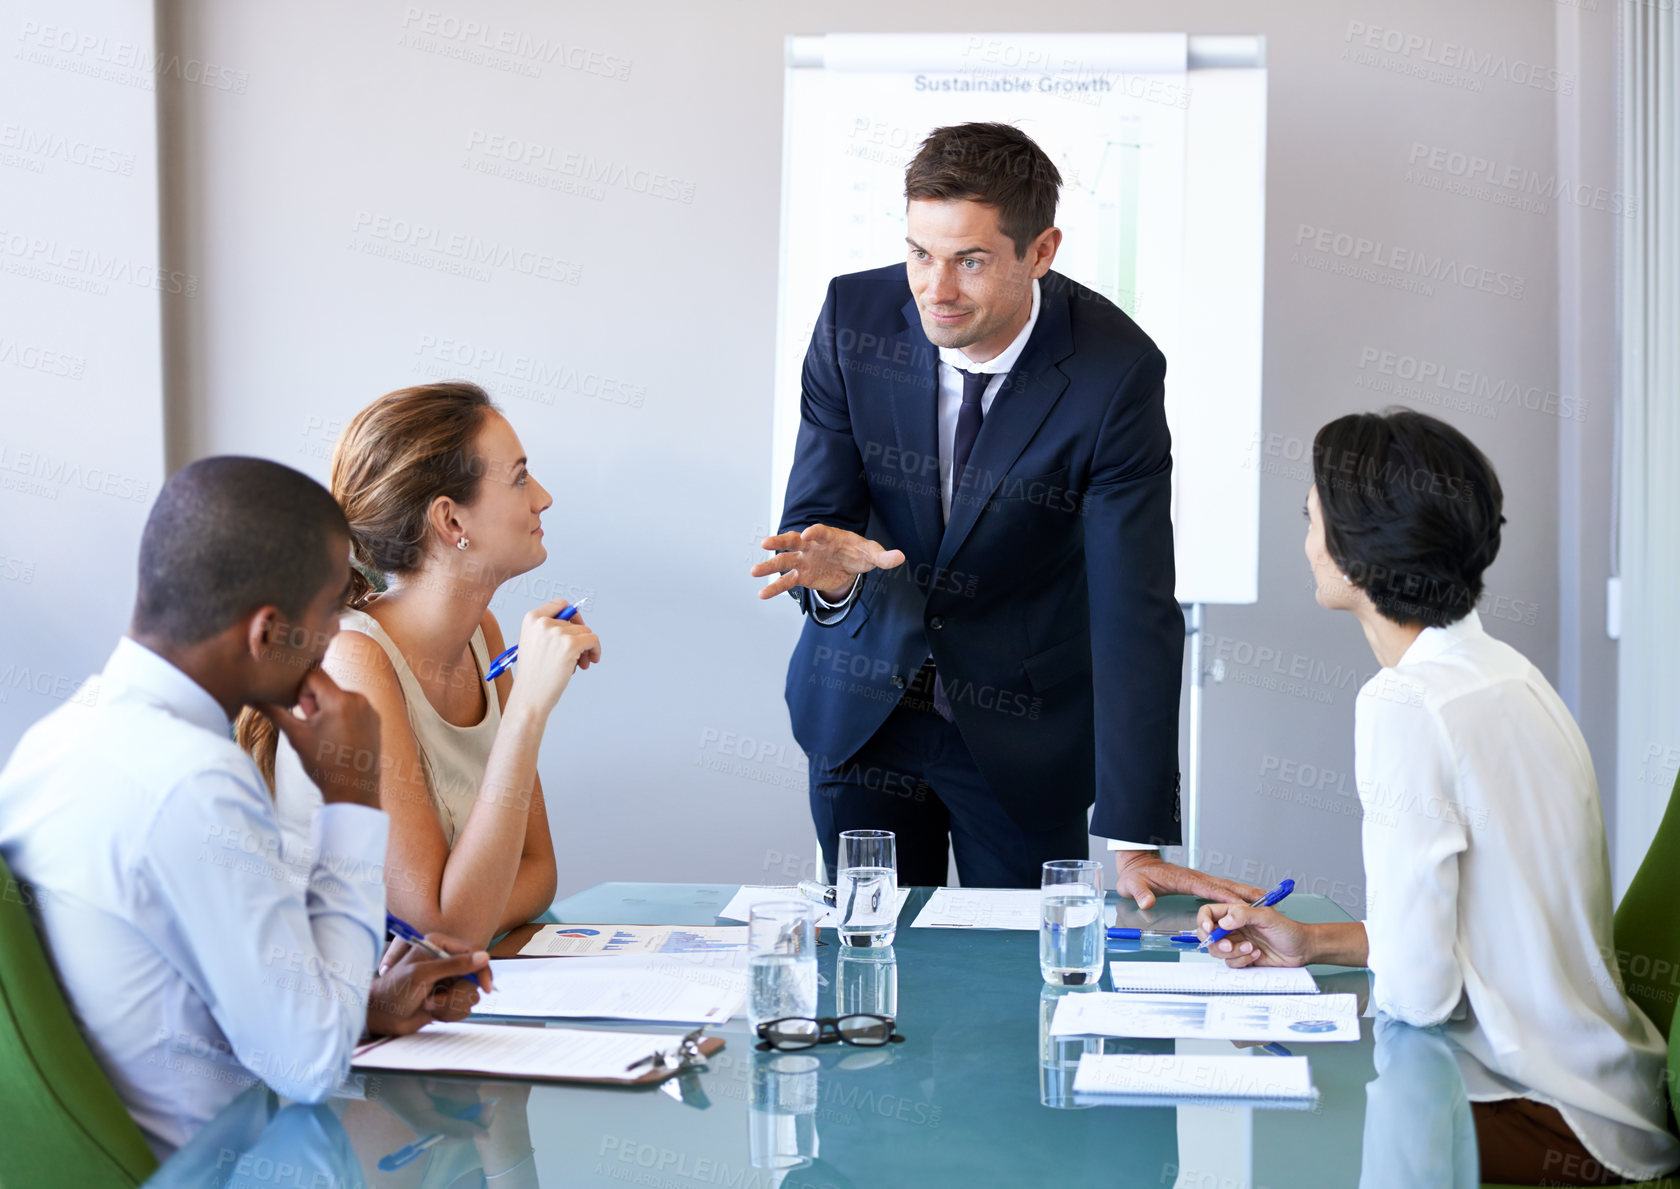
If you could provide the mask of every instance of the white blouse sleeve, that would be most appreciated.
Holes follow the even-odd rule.
[[[1453,750],[1437,713],[1425,703],[1422,689],[1392,670],[1383,673],[1362,692],[1356,706],[1356,776],[1365,815],[1362,830],[1367,883],[1367,935],[1377,1008],[1417,1027],[1444,1021],[1458,1004],[1464,983],[1457,948],[1458,922],[1459,856],[1468,846],[1464,818],[1458,803]]]

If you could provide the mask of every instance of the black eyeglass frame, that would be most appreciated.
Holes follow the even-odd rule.
[[[756,1026],[754,1033],[760,1040],[755,1049],[760,1052],[777,1051],[802,1051],[824,1044],[841,1043],[863,1048],[883,1048],[893,1043],[902,1043],[906,1038],[897,1030],[895,1017],[869,1013],[850,1013],[839,1017],[785,1017],[763,1022]],[[793,1021],[812,1023],[818,1025],[816,1037],[807,1043],[790,1044],[777,1043],[770,1040],[767,1033],[777,1025]],[[840,1022],[852,1019],[863,1019],[885,1023],[888,1034],[885,1040],[877,1042],[865,1041],[861,1042],[848,1038],[840,1029]]]

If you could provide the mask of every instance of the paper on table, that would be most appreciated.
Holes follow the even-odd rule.
[[[743,1013],[746,993],[745,951],[738,954],[682,955],[625,955],[601,957],[587,962],[536,962],[520,959],[492,960],[491,967],[495,991],[479,1000],[473,1015],[644,1020],[666,1022],[719,1023]]]
[[[669,926],[549,924],[543,926],[519,951],[520,956],[598,956],[641,953],[685,954],[745,950],[748,930],[739,926]]]
[[[770,901],[797,900],[803,899],[796,886],[766,886],[742,885],[726,907],[717,913],[719,918],[745,921],[749,919],[750,909],[755,904]],[[822,928],[837,928],[840,922],[838,908],[818,905],[817,927]],[[911,891],[907,888],[899,888],[896,893],[895,912],[901,912]]]
[[[357,1068],[427,1071],[462,1071],[533,1078],[632,1079],[625,1067],[655,1051],[674,1049],[681,1035],[438,1022],[412,1034],[358,1048],[351,1064]]]
[[[1110,963],[1111,989],[1116,992],[1231,994],[1269,995],[1274,994],[1311,994],[1317,992],[1317,984],[1305,968],[1230,968],[1221,961],[1142,962],[1116,960]]]
[[[1086,1053],[1081,1056],[1073,1084],[1075,1094],[1130,1096],[1266,1099],[1311,1099],[1314,1095],[1307,1057],[1252,1057],[1241,1055],[1202,1055],[1134,1053]]]
[[[941,888],[935,890],[914,921],[911,927],[975,928],[1037,931],[1040,926],[1040,892],[1035,889]]]
[[[1099,1035],[1150,1038],[1188,1038],[1294,1042],[1355,1041],[1360,1037],[1354,994],[1257,996],[1253,995],[1205,996],[1093,992],[1062,997],[1052,1021],[1051,1035]]]

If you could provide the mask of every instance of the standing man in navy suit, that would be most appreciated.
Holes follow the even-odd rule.
[[[900,885],[943,885],[951,845],[964,886],[1038,887],[1042,861],[1087,855],[1090,833],[1109,838],[1118,855],[1117,889],[1147,908],[1161,892],[1249,902],[1262,891],[1162,861],[1158,847],[1180,843],[1178,716],[1184,631],[1175,585],[1170,499],[1171,444],[1163,406],[1164,356],[1130,318],[1108,300],[1050,270],[1063,234],[1053,225],[1061,176],[1027,135],[1003,124],[966,124],[932,131],[906,170],[908,262],[833,279],[803,367],[802,417],[780,531],[762,544],[775,555],[754,567],[763,599],[789,591],[808,616],[789,668],[786,691],[795,737],[810,759],[810,806],[827,867],[834,872],[839,831],[865,827],[896,831]]]

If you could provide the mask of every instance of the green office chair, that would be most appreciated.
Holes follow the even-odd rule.
[[[150,1175],[157,1163],[138,1128],[89,1049],[63,997],[28,914],[26,892],[0,858],[0,1117],[6,1121],[0,1136],[0,1189],[53,1185],[133,1189]]]
[[[1614,914],[1613,936],[1627,994],[1652,1020],[1668,1039],[1667,1085],[1670,1093],[1671,1129],[1673,1122],[1673,1100],[1680,1077],[1680,1029],[1671,1028],[1680,987],[1680,888],[1680,776],[1678,776],[1663,818],[1645,857]],[[1637,1184],[1637,1189],[1680,1189],[1680,1178],[1669,1177]],[[1511,1189],[1505,1186],[1486,1184],[1481,1189]]]

